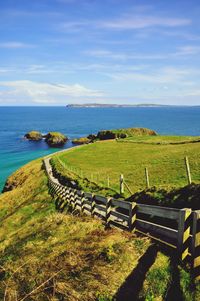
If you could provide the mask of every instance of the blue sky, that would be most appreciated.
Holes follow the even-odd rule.
[[[64,105],[70,103],[84,103],[88,102],[129,104],[146,103],[200,105],[200,0],[166,0],[149,0],[143,1],[135,0],[36,0],[32,1],[22,0],[0,0],[0,105]]]

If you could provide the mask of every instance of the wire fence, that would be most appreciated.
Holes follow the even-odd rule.
[[[145,162],[141,163],[138,168],[138,164],[131,164],[131,168],[125,172],[122,169],[120,172],[116,171],[108,172],[110,171],[105,172],[93,170],[94,171],[85,170],[62,161],[59,157],[56,157],[61,166],[66,170],[72,173],[81,178],[85,178],[89,181],[95,183],[100,186],[111,188],[121,193],[132,194],[137,191],[143,189],[147,188],[156,187],[162,189],[173,187],[178,187],[193,183],[200,183],[200,166],[199,161],[191,160],[187,157],[179,160],[164,160],[164,158],[162,162],[153,161],[147,165]]]

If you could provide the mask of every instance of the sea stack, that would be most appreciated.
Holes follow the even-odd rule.
[[[65,144],[68,139],[66,136],[61,133],[57,132],[50,132],[45,136],[45,140],[48,145],[52,147],[61,147]]]
[[[23,136],[27,139],[33,141],[40,141],[42,138],[42,134],[40,132],[36,131],[31,131],[27,133]]]

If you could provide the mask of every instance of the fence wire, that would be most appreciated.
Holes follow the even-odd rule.
[[[119,191],[120,187],[120,175],[123,174],[125,183],[126,183],[130,190],[134,192],[143,189],[147,188],[147,182],[145,170],[146,168],[148,170],[149,182],[149,187],[154,187],[166,189],[172,187],[177,187],[184,186],[188,184],[188,180],[186,167],[184,158],[178,159],[170,159],[165,158],[161,161],[156,161],[148,162],[148,164],[144,162],[132,164],[125,168],[117,171],[117,163],[114,167],[114,171],[110,169],[105,170],[105,168],[96,169],[91,165],[91,169],[84,170],[76,166],[71,165],[70,163],[62,160],[58,157],[56,158],[63,168],[76,175],[81,178],[86,178],[90,181],[95,183],[101,186],[113,188],[114,190]],[[189,157],[189,165],[191,174],[191,178],[193,183],[200,183],[200,163],[193,158]],[[124,190],[128,190],[126,186]]]

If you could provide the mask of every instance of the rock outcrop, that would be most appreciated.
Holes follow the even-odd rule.
[[[27,133],[23,136],[27,139],[33,141],[40,141],[42,138],[42,134],[40,132],[36,131],[31,131]]]
[[[57,132],[50,132],[45,136],[45,140],[48,145],[52,147],[61,147],[65,144],[68,139],[66,136],[61,133]]]
[[[76,145],[88,144],[92,141],[86,137],[82,137],[82,138],[72,140],[72,143]]]
[[[154,136],[158,134],[153,130],[145,128],[121,128],[123,129],[109,130],[105,130],[99,131],[97,135],[97,139],[102,140],[114,139],[119,138],[123,139],[128,137],[139,136]]]

